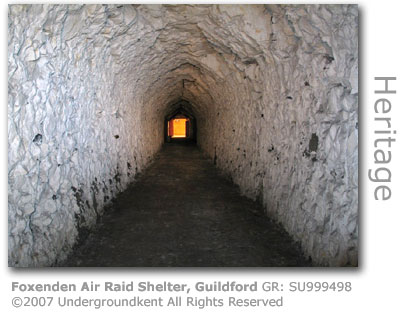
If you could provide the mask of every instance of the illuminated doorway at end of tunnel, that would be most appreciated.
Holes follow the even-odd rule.
[[[189,119],[185,118],[176,118],[168,121],[168,135],[172,138],[184,138],[188,137],[189,123]]]

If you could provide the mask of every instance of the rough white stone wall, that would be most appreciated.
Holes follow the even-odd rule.
[[[163,143],[164,118],[179,100],[189,101],[197,121],[199,147],[240,186],[243,194],[263,202],[269,215],[280,222],[302,246],[306,255],[319,265],[357,265],[357,200],[358,162],[357,158],[358,38],[357,6],[351,5],[266,5],[107,5],[36,5],[32,6],[12,5],[9,10],[9,264],[15,266],[32,266],[49,265],[65,256],[77,239],[79,230],[93,225],[104,205],[132,180],[136,172],[144,168]]]
[[[123,76],[125,71],[129,74],[134,66],[128,57],[129,53],[118,47],[123,43],[137,41],[129,31],[131,25],[135,25],[136,13],[132,7],[81,6],[77,5],[64,6],[40,5],[27,6],[13,5],[9,7],[9,228],[9,264],[15,266],[37,266],[48,265],[65,256],[75,242],[81,228],[87,228],[94,224],[103,207],[134,178],[136,172],[144,167],[159,146],[141,143],[140,118],[141,103],[134,86],[128,84],[129,77]]]
[[[273,33],[272,58],[275,63],[280,82],[274,86],[276,91],[265,89],[268,94],[263,99],[273,126],[264,126],[260,138],[263,142],[262,149],[266,171],[263,180],[263,198],[268,212],[274,214],[294,237],[301,242],[305,252],[317,264],[334,266],[343,265],[357,265],[358,228],[357,223],[358,207],[358,6],[334,6],[287,6],[280,8],[269,6],[273,19]]]

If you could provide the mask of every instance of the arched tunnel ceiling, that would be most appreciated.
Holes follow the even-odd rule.
[[[195,112],[199,117],[206,112],[202,108],[208,108],[215,104],[212,95],[212,91],[215,91],[215,86],[222,86],[223,82],[221,78],[211,71],[207,70],[199,63],[195,61],[196,65],[190,62],[176,60],[173,64],[161,66],[161,72],[160,76],[152,81],[147,89],[144,93],[144,97],[146,97],[145,104],[150,105],[160,106],[159,114],[163,115],[169,112],[165,109],[172,103],[170,102],[176,99],[190,99],[195,109]]]
[[[175,115],[179,112],[180,112],[186,116],[188,116],[192,118],[196,118],[195,109],[195,108],[189,101],[182,99],[178,100],[170,103],[167,108],[167,112],[166,119],[169,119]]]
[[[10,5],[8,26],[9,118],[8,126],[9,148],[9,244],[11,265],[49,265],[65,255],[74,244],[80,228],[92,226],[107,201],[126,188],[136,174],[148,166],[164,142],[164,119],[182,100],[197,119],[197,142],[202,151],[240,187],[242,193],[253,199],[261,199],[268,214],[280,221],[317,264],[338,265],[355,264],[357,258],[358,110],[358,11],[356,5],[91,5]]]
[[[195,107],[198,118],[205,117],[217,103],[222,101],[235,92],[240,84],[236,78],[238,73],[240,78],[245,77],[245,68],[251,60],[253,64],[263,55],[263,51],[266,47],[271,27],[270,16],[262,5],[258,6],[227,6],[220,8],[216,6],[162,6],[150,5],[136,7],[136,23],[126,32],[132,36],[133,28],[138,29],[137,45],[145,48],[141,50],[135,50],[135,39],[126,45],[122,45],[121,59],[123,67],[128,69],[134,64],[132,68],[134,72],[128,75],[127,84],[134,83],[140,96],[142,91],[144,105],[158,109],[161,116],[167,113],[166,108],[172,100],[184,98],[190,100]],[[248,12],[248,8],[257,13],[258,18],[254,19]],[[148,15],[150,19],[142,28],[140,23]],[[140,28],[146,32],[144,37],[140,37]],[[242,25],[241,30],[237,30],[237,25]],[[121,74],[128,71],[122,70]],[[229,41],[224,40],[228,37]]]

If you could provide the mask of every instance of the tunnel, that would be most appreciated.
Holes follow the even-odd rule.
[[[82,238],[103,220],[109,208],[154,165],[158,157],[182,148],[192,152],[238,189],[242,198],[261,208],[267,226],[271,221],[281,226],[300,250],[302,257],[315,266],[358,266],[358,7],[354,5],[98,5],[49,5],[9,5],[8,14],[8,259],[10,267],[40,267],[57,265],[75,251]],[[177,135],[169,131],[169,124],[177,120],[186,126]]]
[[[192,108],[189,102],[183,100],[179,100],[170,110],[172,111],[165,117],[165,142],[180,141],[192,142],[196,142],[197,133],[195,116],[192,113]]]

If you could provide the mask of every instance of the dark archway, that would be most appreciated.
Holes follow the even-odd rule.
[[[191,112],[187,111],[185,107],[189,107],[190,103],[186,101],[181,101],[173,105],[172,111],[165,117],[164,122],[164,134],[165,142],[181,141],[185,141],[192,142],[196,143],[197,137],[197,131],[196,118]],[[173,126],[175,121],[182,121],[185,127],[184,134],[176,135]]]

